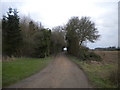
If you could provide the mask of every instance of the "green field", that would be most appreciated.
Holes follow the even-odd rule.
[[[118,86],[116,85],[115,84],[111,82],[110,77],[111,74],[115,75],[116,74],[111,71],[113,71],[118,72],[116,71],[115,71],[117,66],[114,64],[99,65],[93,64],[85,61],[81,61],[74,57],[70,57],[72,56],[68,57],[74,62],[80,66],[84,71],[88,77],[88,78],[93,86],[93,87],[102,88],[115,88]]]
[[[9,61],[5,62],[2,63],[2,86],[4,87],[17,82],[25,78],[34,74],[35,73],[36,73],[42,69],[46,66],[53,60],[52,57],[48,57],[46,58],[39,59],[29,58],[17,58],[13,61]]]

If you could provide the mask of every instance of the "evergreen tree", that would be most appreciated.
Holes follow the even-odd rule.
[[[3,34],[3,46],[2,44],[3,48],[3,55],[5,55],[11,57],[12,55],[17,56],[19,56],[20,49],[18,48],[20,47],[22,38],[21,35],[19,27],[19,19],[20,19],[18,15],[18,13],[16,9],[13,10],[12,8],[9,8],[9,11],[7,12],[7,16],[4,16],[2,20],[2,24],[3,28],[2,26]]]

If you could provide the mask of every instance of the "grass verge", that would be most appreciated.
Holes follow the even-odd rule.
[[[92,83],[93,87],[100,88],[117,88],[117,84],[116,86],[115,84],[111,82],[109,77],[111,73],[110,74],[111,70],[116,70],[116,65],[112,64],[103,65],[99,65],[88,63],[84,61],[81,61],[74,57],[70,56],[69,57],[70,59],[77,64],[80,65],[80,66],[86,73],[88,77],[91,82],[91,85]]]
[[[48,57],[46,58],[37,59],[33,58],[16,58],[14,61],[2,62],[2,86],[4,87],[17,82],[23,79],[36,73],[42,69],[46,66],[52,61],[52,57]]]

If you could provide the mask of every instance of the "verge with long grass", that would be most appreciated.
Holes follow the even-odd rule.
[[[102,64],[101,62],[95,61],[94,62],[88,61],[82,61],[75,57],[71,56],[69,56],[70,59],[77,64],[83,69],[87,76],[93,86],[93,87],[98,88],[116,88],[118,87],[117,80],[117,68],[116,64]]]

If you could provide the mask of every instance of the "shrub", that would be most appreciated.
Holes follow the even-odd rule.
[[[86,61],[84,60],[88,60],[101,61],[102,60],[101,57],[93,52],[89,52],[89,48],[88,48],[84,46],[80,46],[79,50],[79,54],[78,58],[81,58],[79,59]]]
[[[102,60],[101,57],[93,52],[89,52],[88,57],[88,59],[96,61],[101,61]]]

